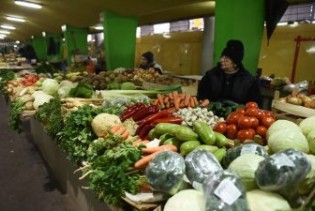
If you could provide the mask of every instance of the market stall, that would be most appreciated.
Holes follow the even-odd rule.
[[[68,193],[83,210],[189,210],[289,210],[293,208],[310,211],[314,205],[315,186],[314,145],[314,117],[310,111],[299,123],[277,118],[277,113],[259,108],[256,103],[251,102],[241,105],[231,101],[213,102],[206,100],[198,101],[194,93],[186,92],[181,89],[186,86],[193,86],[196,82],[191,79],[162,77],[150,71],[117,69],[96,75],[83,73],[55,74],[48,76],[35,74],[21,75],[8,72],[2,74],[1,88],[3,94],[7,95],[11,101],[11,126],[16,129],[21,129],[19,122],[22,116],[31,116],[31,130],[36,144],[61,185],[63,191]],[[156,84],[160,86],[145,90],[142,84]],[[261,200],[261,204],[257,203],[257,197]],[[271,203],[274,207],[264,206]]]

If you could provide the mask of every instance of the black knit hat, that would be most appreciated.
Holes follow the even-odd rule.
[[[149,51],[144,53],[143,52],[142,57],[145,57],[148,61],[150,63],[154,61],[154,56],[152,52]]]
[[[230,58],[235,64],[239,64],[242,62],[244,55],[244,47],[242,42],[238,40],[229,40],[226,45],[226,47],[222,52],[221,56],[226,56]]]

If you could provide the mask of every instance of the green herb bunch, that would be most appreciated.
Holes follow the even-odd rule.
[[[61,131],[63,127],[63,118],[61,112],[61,102],[59,98],[53,98],[55,99],[51,99],[48,103],[44,103],[44,104],[40,106],[35,114],[35,118],[37,119],[43,124],[46,131],[49,136],[54,137],[55,137],[57,133]]]
[[[10,108],[9,119],[9,127],[18,132],[18,133],[22,132],[22,126],[21,115],[24,110],[24,105],[26,104],[22,101],[18,100],[11,102]]]

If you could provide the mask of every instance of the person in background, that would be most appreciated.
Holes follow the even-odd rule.
[[[160,74],[162,74],[162,67],[154,61],[154,56],[152,52],[148,51],[149,52],[146,52],[141,55],[141,59],[140,68],[145,69],[143,70],[147,70],[151,68],[152,68],[157,72]]]
[[[215,101],[230,100],[240,104],[245,104],[251,101],[256,102],[259,106],[261,103],[261,95],[260,91],[259,86],[255,77],[248,72],[243,66],[242,62],[244,55],[244,47],[242,42],[238,40],[229,40],[226,45],[226,48],[222,52],[220,62],[212,69],[207,71],[206,73],[202,78],[198,86],[197,96],[198,100],[209,99],[210,103],[211,101]]]

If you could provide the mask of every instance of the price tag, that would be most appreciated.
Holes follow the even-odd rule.
[[[254,144],[247,144],[243,145],[241,152],[241,155],[255,152],[257,148],[258,147]]]
[[[285,154],[281,153],[282,154],[279,154],[275,157],[273,158],[278,166],[279,166],[279,168],[283,166],[294,167],[295,167],[295,165],[293,161]]]
[[[230,206],[231,205],[241,196],[241,192],[240,191],[234,184],[234,183],[227,178],[222,181],[221,182],[217,188],[215,189],[214,194],[222,200],[222,201]]]

